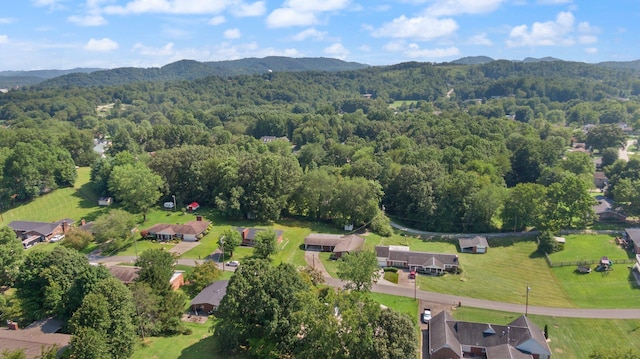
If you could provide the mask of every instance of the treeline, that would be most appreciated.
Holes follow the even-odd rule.
[[[26,162],[30,157],[17,143],[34,144],[35,152],[54,152],[37,161],[48,163],[55,154],[67,167],[93,164],[93,180],[99,194],[111,194],[108,180],[118,153],[127,153],[162,178],[162,192],[166,201],[174,195],[185,204],[195,199],[229,216],[271,219],[293,215],[345,224],[372,225],[385,213],[424,229],[439,231],[489,231],[519,227],[526,221],[511,221],[509,199],[518,184],[532,183],[548,189],[574,176],[581,185],[572,187],[576,195],[584,195],[590,186],[593,167],[588,155],[563,157],[571,142],[586,142],[588,147],[610,153],[623,144],[626,136],[620,124],[639,126],[640,104],[634,96],[639,79],[634,73],[565,62],[524,64],[499,61],[484,65],[460,66],[411,63],[334,73],[322,72],[270,73],[255,76],[211,77],[194,81],[142,83],[87,88],[25,89],[0,95],[0,120],[6,127],[0,129],[0,158],[3,164],[3,201],[28,199],[56,186],[68,185],[73,177],[54,175],[66,171]],[[592,218],[585,199],[579,210],[561,201],[558,190],[545,192],[541,206],[556,209],[554,225],[543,220],[549,214],[543,211],[529,222],[537,226],[582,225]],[[110,140],[108,156],[94,163],[92,137]],[[28,173],[11,172],[15,158],[24,158]],[[261,136],[284,137],[288,140],[262,142]],[[598,125],[586,135],[581,126]],[[14,186],[33,182],[28,191]],[[389,228],[383,220],[378,229]],[[35,181],[22,181],[29,176]]]

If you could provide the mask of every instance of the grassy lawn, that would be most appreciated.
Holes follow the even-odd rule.
[[[418,318],[417,316],[418,310],[418,302],[411,298],[404,297],[385,294],[379,293],[368,293],[369,297],[381,304],[398,312],[403,313],[408,315],[417,326],[418,322]]]
[[[610,320],[592,319],[560,318],[531,315],[528,317],[542,329],[547,325],[550,339],[549,345],[552,352],[552,357],[571,359],[587,358],[592,351],[598,348],[634,348],[640,351],[640,320]],[[485,310],[465,307],[460,307],[453,314],[456,319],[460,320],[501,324],[506,324],[517,318],[519,314]]]
[[[564,261],[570,262],[590,260],[599,261],[602,256],[607,256],[611,259],[627,259],[631,258],[629,253],[615,243],[615,235],[601,234],[591,234],[587,235],[569,235],[565,236],[566,240],[564,250],[551,254],[550,258],[553,263],[558,263]]]
[[[53,222],[65,218],[70,218],[76,221],[83,219],[88,221],[93,220],[98,216],[106,211],[106,208],[97,207],[97,198],[90,185],[90,168],[84,167],[77,169],[78,177],[73,188],[62,188],[42,196],[38,197],[32,201],[11,208],[2,214],[0,221],[0,225],[6,225],[15,220],[25,220],[32,221]]]

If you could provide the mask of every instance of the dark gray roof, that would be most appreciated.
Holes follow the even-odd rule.
[[[474,236],[476,237],[468,238],[459,238],[459,244],[461,249],[480,246],[489,247],[486,237],[480,236]]]
[[[333,252],[350,252],[360,250],[365,242],[364,238],[352,234],[350,235],[329,234],[311,233],[304,240],[304,245],[323,246],[335,247],[334,248]]]
[[[391,261],[402,262],[407,262],[407,265],[412,266],[436,267],[442,268],[446,265],[456,266],[459,265],[458,260],[458,255],[454,254],[439,253],[421,252],[398,250],[394,250],[387,247],[386,249],[380,248],[385,246],[376,246],[376,252],[378,257],[385,257],[379,254],[387,253],[386,258]]]
[[[117,265],[115,266],[109,267],[109,270],[113,276],[121,281],[122,283],[127,284],[133,283],[137,279],[139,275],[140,267],[132,266]]]
[[[522,316],[506,325],[502,325],[460,321],[456,321],[446,312],[441,312],[433,317],[429,322],[430,350],[435,352],[444,348],[450,348],[461,356],[462,345],[468,345],[478,347],[482,347],[486,349],[488,359],[497,358],[516,359],[531,358],[531,355],[524,355],[522,348],[532,348],[538,352],[530,354],[541,354],[550,355],[551,351],[541,330],[526,317]]]
[[[218,306],[223,298],[226,294],[226,289],[230,280],[221,280],[212,283],[206,287],[191,301],[191,305],[209,304],[211,305]]]
[[[626,228],[625,231],[630,239],[634,243],[636,247],[640,247],[640,228]]]
[[[45,222],[23,221],[13,221],[7,225],[15,231],[24,232],[35,232],[44,236],[48,236],[59,226],[66,221],[68,225],[74,224],[74,220],[66,218],[55,222]]]

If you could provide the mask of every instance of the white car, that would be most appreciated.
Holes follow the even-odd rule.
[[[163,207],[166,209],[173,209],[174,207],[174,203],[172,202],[164,202]]]
[[[424,308],[421,318],[423,323],[428,323],[431,318],[431,310],[428,308]]]
[[[63,239],[64,239],[65,235],[63,234],[58,234],[60,235],[56,235],[50,238],[49,242],[54,243],[59,241]]]
[[[239,266],[239,262],[237,261],[230,261],[226,263],[226,265],[231,267],[235,267]]]

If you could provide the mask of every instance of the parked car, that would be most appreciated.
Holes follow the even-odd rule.
[[[428,308],[424,308],[423,312],[421,316],[422,322],[426,324],[427,323],[428,323],[431,318],[431,310]]]
[[[416,277],[416,272],[415,270],[411,270],[409,273],[409,274],[408,278],[411,279],[415,279]]]
[[[174,207],[174,203],[172,202],[164,202],[163,207],[166,209],[173,209]]]
[[[59,241],[63,239],[64,239],[65,235],[64,234],[60,234],[58,235],[54,235],[54,236],[50,238],[49,242],[54,243]]]
[[[239,262],[237,261],[230,261],[226,263],[226,265],[231,267],[235,267],[239,266]]]

